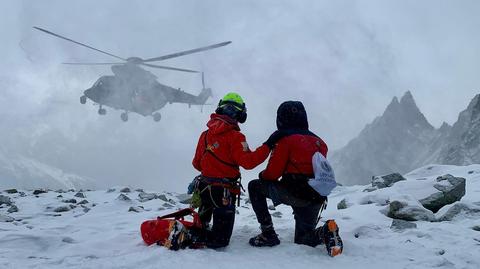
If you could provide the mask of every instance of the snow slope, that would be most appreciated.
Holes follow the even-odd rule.
[[[81,177],[77,175],[66,173],[60,169],[21,155],[11,154],[4,154],[0,150],[0,188],[2,189],[15,187],[29,189],[39,188],[62,189],[79,189],[94,188],[95,186],[94,182],[92,179]]]
[[[280,206],[270,212],[276,215],[274,222],[282,243],[274,248],[253,248],[248,245],[248,239],[258,233],[258,225],[249,204],[244,199],[238,213],[230,246],[222,250],[183,250],[175,252],[155,245],[147,247],[143,244],[139,232],[140,222],[184,207],[175,193],[163,193],[165,198],[139,202],[137,190],[126,194],[132,201],[117,200],[120,191],[90,191],[84,193],[89,203],[67,212],[55,213],[52,209],[65,204],[61,200],[75,198],[79,202],[84,199],[75,197],[75,192],[58,193],[50,192],[36,196],[30,194],[0,194],[12,197],[20,212],[8,214],[7,207],[0,208],[0,218],[7,215],[17,219],[12,222],[0,222],[0,268],[243,268],[387,268],[480,268],[480,232],[471,228],[480,224],[480,216],[462,215],[449,222],[431,222],[417,221],[418,228],[398,232],[390,229],[392,220],[379,211],[387,206],[381,201],[398,195],[399,188],[411,191],[413,196],[423,194],[418,178],[429,178],[448,173],[467,178],[467,193],[460,202],[480,206],[480,164],[465,167],[449,166],[429,166],[414,171],[406,175],[407,181],[399,182],[398,188],[387,188],[373,192],[363,192],[366,186],[337,187],[331,195],[329,205],[322,218],[335,218],[339,224],[345,245],[344,255],[333,258],[328,257],[323,246],[315,248],[293,244],[294,223],[290,207]],[[349,208],[337,211],[336,204],[345,198],[349,201]],[[145,210],[138,213],[128,211],[131,206],[143,206]],[[443,209],[436,214],[442,214]]]

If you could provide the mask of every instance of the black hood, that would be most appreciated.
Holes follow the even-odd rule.
[[[277,111],[277,117],[276,121],[278,130],[290,130],[294,129],[303,130],[307,130],[309,129],[306,111],[303,105],[300,101],[286,101],[280,105]]]

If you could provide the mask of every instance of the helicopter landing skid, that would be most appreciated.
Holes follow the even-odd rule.
[[[127,122],[128,120],[128,112],[126,111],[122,113],[121,112],[120,118],[121,116],[122,121]]]
[[[152,115],[155,122],[159,122],[161,119],[161,114],[158,112],[157,112],[153,114]]]

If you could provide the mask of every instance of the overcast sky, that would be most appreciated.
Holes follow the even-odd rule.
[[[392,98],[411,90],[420,108],[430,122],[438,128],[443,121],[453,124],[459,113],[480,90],[480,36],[480,1],[105,1],[7,1],[0,3],[0,87],[0,104],[2,139],[38,158],[69,171],[95,178],[102,186],[132,184],[180,191],[195,173],[190,164],[197,140],[214,106],[205,107],[203,114],[200,109],[177,104],[162,108],[163,120],[157,124],[150,118],[131,114],[128,124],[120,121],[120,111],[108,110],[108,115],[100,117],[92,104],[80,105],[78,100],[83,91],[91,86],[100,75],[112,74],[108,67],[76,67],[60,65],[64,61],[111,61],[109,57],[33,30],[31,26],[38,26],[124,57],[137,56],[147,58],[230,40],[233,44],[216,50],[166,61],[162,64],[205,71],[206,83],[215,91],[214,104],[228,91],[236,91],[246,99],[249,117],[242,128],[252,148],[261,144],[275,128],[275,110],[282,101],[293,99],[303,101],[307,109],[312,130],[322,137],[332,149],[338,149],[358,134],[363,127],[381,113]],[[196,94],[201,90],[201,80],[199,75],[154,70],[160,82]],[[258,173],[258,169],[244,176],[248,179]]]

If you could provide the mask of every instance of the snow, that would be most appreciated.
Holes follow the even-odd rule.
[[[0,176],[2,179],[0,182],[0,188],[26,188],[30,189],[35,188],[50,188],[55,189],[62,188],[67,189],[94,188],[95,184],[93,179],[83,177],[73,174],[67,173],[60,169],[21,155],[9,154],[5,154],[0,150]]]
[[[460,202],[478,205],[480,198],[480,164],[463,167],[433,165],[418,169],[406,175],[407,180],[395,183],[394,188],[387,188],[371,192],[362,192],[368,186],[337,187],[330,196],[328,209],[323,213],[323,220],[333,218],[337,220],[345,246],[344,253],[334,259],[328,256],[323,246],[315,248],[293,244],[294,222],[290,207],[278,206],[274,212],[281,212],[281,217],[274,217],[274,224],[282,242],[279,246],[271,248],[253,248],[248,245],[248,239],[260,231],[250,204],[241,201],[230,246],[221,250],[208,249],[171,251],[155,245],[146,247],[138,231],[142,222],[184,207],[175,193],[162,192],[173,207],[169,209],[162,199],[154,199],[140,203],[137,190],[126,194],[132,201],[118,201],[120,187],[111,192],[101,190],[84,192],[89,203],[84,205],[91,209],[85,213],[81,204],[69,212],[55,213],[53,209],[64,204],[62,200],[76,198],[79,203],[82,199],[74,197],[76,192],[57,193],[53,191],[35,196],[29,191],[24,191],[26,195],[0,193],[11,197],[20,211],[9,214],[6,207],[0,208],[0,215],[7,215],[15,218],[15,222],[0,222],[0,268],[243,268],[386,268],[480,268],[480,232],[472,230],[473,226],[480,224],[480,218],[469,216],[458,217],[449,222],[433,222],[417,221],[418,228],[398,232],[390,229],[392,220],[379,211],[386,208],[385,201],[396,196],[406,196],[398,191],[411,191],[410,198],[422,194],[423,178],[433,178],[447,173],[467,178],[467,193]],[[350,206],[343,210],[336,210],[336,204],[345,198]],[[132,206],[143,206],[145,210],[138,213],[127,211]]]

